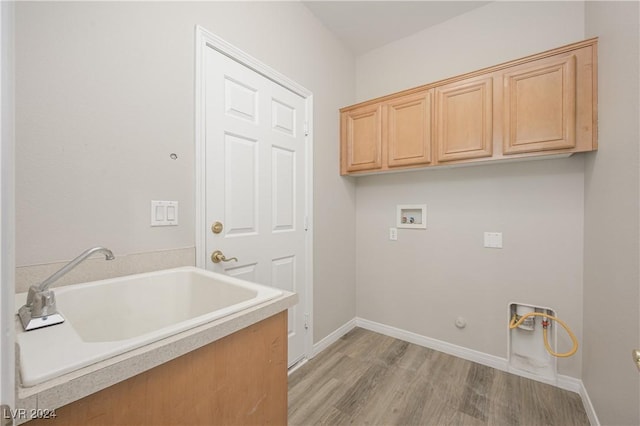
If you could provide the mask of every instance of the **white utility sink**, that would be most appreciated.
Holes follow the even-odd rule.
[[[66,319],[64,323],[26,332],[19,329],[16,337],[20,350],[20,370],[22,386],[28,387],[192,328],[265,302],[284,294],[280,290],[193,267],[185,267],[54,288],[59,313]],[[16,295],[16,310],[26,302],[26,293]]]

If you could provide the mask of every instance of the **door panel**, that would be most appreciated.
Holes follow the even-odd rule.
[[[227,235],[244,235],[257,233],[258,221],[259,214],[257,197],[258,193],[257,187],[258,177],[256,167],[258,152],[258,141],[224,133],[224,169],[225,173],[224,180],[225,185],[223,189],[225,212],[227,231]]]
[[[290,136],[295,136],[296,111],[294,107],[285,104],[273,99],[272,102],[272,128],[281,131]]]
[[[296,256],[287,256],[279,259],[273,259],[272,264],[272,280],[273,286],[291,292],[297,292],[296,261]],[[297,327],[302,324],[296,323],[294,316],[294,311],[290,310],[288,314],[288,335],[290,338],[298,333]]]
[[[389,167],[424,164],[431,163],[432,139],[432,90],[425,93],[401,97],[387,103],[388,128],[387,132],[388,162]]]
[[[304,314],[306,263],[306,231],[304,227],[306,211],[306,137],[304,133],[305,99],[213,49],[207,49],[206,62],[206,120],[205,130],[207,254],[219,249],[228,259],[236,257],[237,261],[214,263],[208,258],[207,269],[228,274],[236,277],[298,293],[300,303],[289,310],[289,363],[293,363],[304,357]],[[209,231],[209,226],[217,221],[224,225],[219,235]]]
[[[551,63],[539,63],[523,67],[504,76],[504,142],[503,153],[508,154],[548,150],[574,148],[576,144],[575,130],[576,126],[576,56],[572,55],[560,61],[556,60]]]
[[[437,118],[437,139],[438,161],[442,162],[485,157],[491,157],[493,150],[493,114],[492,77],[472,81],[463,81],[436,88],[437,104],[436,114]]]
[[[273,220],[272,227],[273,232],[295,231],[296,204],[295,181],[296,152],[274,146],[272,149],[272,216]]]
[[[227,115],[234,116],[253,122],[256,122],[257,118],[257,91],[256,89],[233,80],[226,76],[224,81],[225,85],[225,111]]]
[[[229,265],[222,265],[223,272],[230,276],[241,279],[253,282],[257,282],[256,271],[256,263],[252,264],[245,264],[241,266]]]
[[[343,169],[347,171],[370,170],[377,169],[382,166],[382,110],[381,105],[372,105],[359,108],[342,114],[342,123],[341,128],[344,133],[342,139],[347,141],[342,148],[342,157]]]

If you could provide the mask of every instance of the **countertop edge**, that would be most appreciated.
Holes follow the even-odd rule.
[[[24,388],[17,385],[16,394],[16,409],[26,409],[53,410],[85,397],[197,349],[294,306],[298,300],[297,294],[283,291],[283,295],[279,297],[239,312],[152,343],[80,369],[31,387]]]

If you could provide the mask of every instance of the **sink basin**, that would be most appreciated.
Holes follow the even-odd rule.
[[[185,267],[54,288],[58,309],[66,321],[62,324],[26,332],[19,330],[16,337],[20,350],[20,371],[23,386],[28,387],[125,352],[262,303],[282,295],[280,290],[192,267]],[[16,295],[16,310],[26,301],[26,293]]]
[[[119,279],[81,285],[76,288],[62,288],[55,292],[59,309],[84,342],[101,342],[125,340],[163,329],[217,311],[234,311],[239,304],[253,299],[257,296],[258,290],[220,280],[213,282],[211,277],[196,270],[175,270],[149,276],[132,276]]]

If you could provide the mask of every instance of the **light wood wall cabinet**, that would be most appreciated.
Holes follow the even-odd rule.
[[[404,96],[395,97],[387,102],[371,104],[349,110],[341,115],[342,148],[342,169],[347,172],[370,171],[405,166],[430,164],[432,157],[432,117],[433,91],[429,90]]]
[[[572,54],[561,58],[554,58],[550,61],[538,61],[504,74],[504,136],[503,153],[508,154],[559,149],[573,149],[576,145],[575,133],[576,119],[576,56]]]
[[[514,158],[593,151],[597,149],[597,37],[505,63],[368,101],[341,109],[341,175],[382,172],[401,169],[475,162],[487,162]]]
[[[493,152],[493,78],[488,78],[465,80],[436,88],[437,104],[437,156],[438,162],[446,162],[487,157],[491,157]]]
[[[387,167],[393,167],[429,164],[432,159],[432,114],[433,94],[431,90],[423,93],[399,97],[384,104],[383,139],[383,147],[386,147],[387,159]]]
[[[382,110],[381,105],[374,104],[361,107],[346,112],[341,116],[342,150],[343,167],[345,171],[350,172],[365,170],[376,170],[382,167]]]

